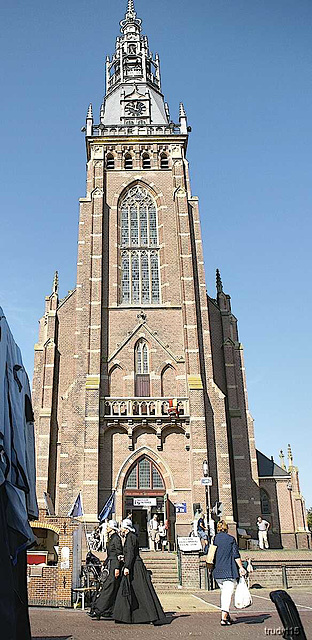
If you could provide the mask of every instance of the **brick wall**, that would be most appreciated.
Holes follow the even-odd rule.
[[[188,553],[181,551],[180,553],[181,561],[181,565],[182,587],[186,588],[199,589],[200,587],[200,579],[199,560],[199,556],[198,552],[188,552]]]
[[[283,571],[282,564],[273,566],[267,565],[263,565],[253,562],[253,565],[255,570],[250,579],[251,586],[259,584],[263,587],[278,588],[286,587],[286,586],[283,580]],[[288,587],[312,586],[312,563],[305,563],[305,564],[294,566],[290,566],[284,565],[284,574],[286,576]]]
[[[40,510],[39,516],[39,520],[31,523],[35,536],[37,528],[43,528],[52,529],[59,536],[58,540],[59,552],[58,561],[56,566],[50,566],[36,567],[33,565],[28,565],[27,569],[29,602],[31,605],[46,606],[71,606],[72,601],[73,557],[74,531],[81,527],[81,523],[67,517],[59,517],[47,516],[44,510]],[[61,561],[61,549],[66,546],[69,550],[69,568],[62,568]],[[41,575],[33,575],[38,572]]]

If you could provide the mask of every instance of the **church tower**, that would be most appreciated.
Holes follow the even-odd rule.
[[[178,124],[173,122],[162,92],[159,56],[151,53],[133,2],[129,0],[113,56],[106,59],[106,89],[98,123],[94,122],[92,104],[88,109],[85,128],[87,161],[86,195],[80,201],[77,277],[76,287],[61,301],[58,297],[58,282],[56,277],[41,321],[39,341],[36,346],[33,400],[36,417],[38,468],[38,497],[41,502],[45,490],[51,494],[57,513],[65,514],[81,489],[87,522],[94,522],[109,496],[115,490],[115,511],[118,519],[131,511],[140,528],[140,545],[147,546],[146,521],[156,512],[169,520],[172,545],[176,534],[188,534],[196,505],[206,509],[205,488],[201,482],[204,461],[208,461],[208,476],[212,477],[211,504],[218,500],[223,503],[223,516],[234,529],[236,525],[254,527],[260,504],[253,426],[248,410],[241,345],[238,341],[236,321],[218,275],[216,300],[207,297],[197,196],[192,196],[186,155],[189,131],[184,105],[180,103]]]

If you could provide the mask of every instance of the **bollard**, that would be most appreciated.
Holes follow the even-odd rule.
[[[288,589],[287,571],[287,569],[286,565],[283,565],[282,568],[282,583],[284,588],[287,589]]]

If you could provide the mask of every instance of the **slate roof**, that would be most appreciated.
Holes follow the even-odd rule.
[[[259,451],[257,450],[256,452],[257,454],[258,474],[260,478],[263,477],[282,477],[280,476],[288,477],[290,476],[289,472],[276,464],[272,458],[269,458]]]

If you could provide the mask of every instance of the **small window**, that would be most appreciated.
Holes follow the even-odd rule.
[[[132,158],[130,154],[126,154],[125,157],[124,166],[126,170],[131,170],[133,167],[133,163]]]
[[[165,153],[162,153],[160,159],[160,163],[161,169],[167,169],[169,168],[169,164],[168,157]]]
[[[151,164],[150,157],[148,153],[144,153],[142,157],[142,165],[143,169],[149,169],[151,168]]]
[[[268,515],[271,513],[270,502],[269,497],[267,493],[264,489],[261,489],[260,492],[261,507],[261,511],[262,515]]]
[[[106,168],[110,170],[110,169],[114,169],[114,156],[112,154],[108,154],[107,156],[106,163]]]

